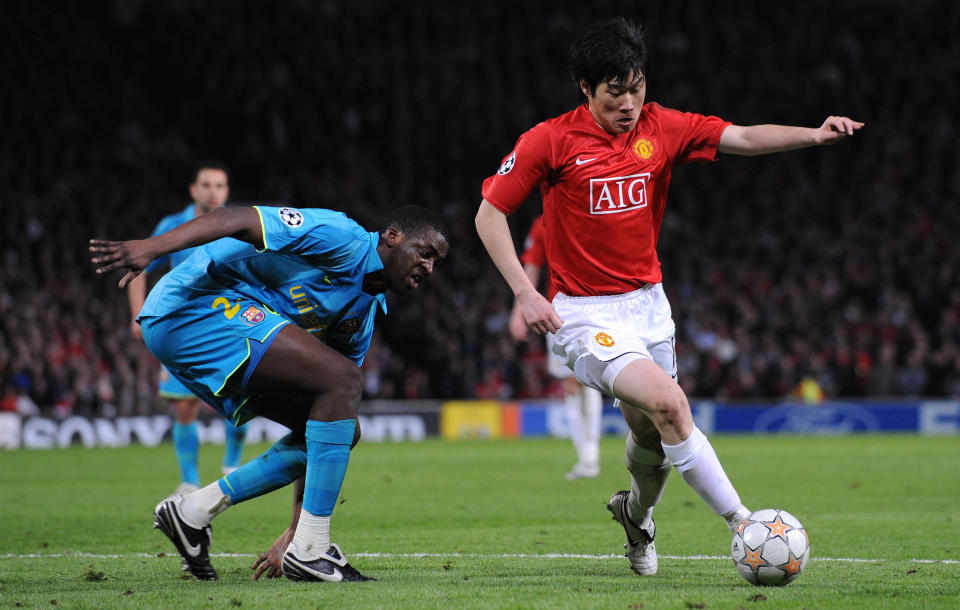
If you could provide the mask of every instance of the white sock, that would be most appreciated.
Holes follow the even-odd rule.
[[[180,505],[180,514],[186,522],[194,527],[202,528],[210,524],[213,518],[228,508],[231,504],[230,497],[222,492],[218,480],[185,496]]]
[[[601,424],[603,397],[600,392],[592,388],[581,385],[579,392],[579,398],[581,413],[581,424],[583,431],[581,461],[590,464],[599,464],[599,442],[601,434]]]
[[[330,516],[320,516],[309,513],[305,509],[301,509],[299,520],[291,544],[296,545],[296,557],[305,561],[316,559],[330,547]]]
[[[740,522],[746,519],[750,516],[751,512],[749,509],[742,505],[733,512],[723,516],[728,528],[732,532],[734,532],[738,526]]]
[[[580,394],[578,391],[576,394],[569,394],[564,396],[564,404],[569,428],[570,436],[572,442],[576,453],[578,462],[584,462],[584,455],[585,433],[584,421],[582,417]]]
[[[726,518],[739,510],[742,506],[739,496],[726,475],[710,442],[698,428],[694,427],[693,431],[689,437],[677,445],[662,445],[666,457],[677,469],[686,483],[693,488],[715,513]]]
[[[631,519],[638,525],[643,526],[645,521],[652,516],[653,509],[660,500],[667,480],[671,470],[671,466],[661,451],[653,451],[639,446],[634,440],[632,432],[627,432],[625,462],[631,477],[631,492],[628,499],[627,512]]]

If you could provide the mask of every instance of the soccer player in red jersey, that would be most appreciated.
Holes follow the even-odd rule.
[[[560,380],[564,394],[564,405],[572,441],[578,460],[565,476],[569,480],[598,477],[600,471],[599,448],[603,402],[602,394],[595,389],[579,383],[573,373],[566,365],[565,361],[552,351],[554,335],[547,333],[547,371],[551,377]],[[547,266],[545,236],[543,217],[539,216],[534,221],[528,233],[520,259],[525,272],[534,286],[538,285],[544,270]],[[514,341],[525,341],[529,332],[519,305],[519,301],[515,301],[509,323],[509,331]],[[558,291],[548,274],[546,285],[546,297],[551,300]]]
[[[663,289],[656,247],[673,166],[685,163],[716,160],[719,154],[756,155],[835,143],[854,134],[864,124],[845,117],[830,116],[817,128],[765,124],[740,127],[717,117],[669,109],[646,100],[647,45],[642,27],[620,17],[594,23],[570,46],[570,71],[586,102],[573,110],[540,123],[523,134],[496,173],[484,181],[476,225],[480,238],[517,299],[524,320],[537,334],[555,333],[554,349],[582,382],[616,398],[631,432],[626,440],[626,456],[632,489],[615,493],[607,506],[627,533],[627,556],[636,574],[654,574],[657,568],[652,510],[660,499],[671,465],[731,529],[749,513],[725,473],[708,439],[694,424],[689,404],[678,383],[672,312]],[[518,208],[537,186],[543,199],[548,265],[559,292],[551,303],[536,291],[517,258],[506,217]]]

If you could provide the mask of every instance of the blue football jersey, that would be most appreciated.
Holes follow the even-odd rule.
[[[238,295],[258,303],[318,337],[331,347],[360,365],[371,341],[377,306],[386,314],[386,302],[384,294],[370,295],[361,291],[365,274],[384,268],[376,249],[380,234],[368,231],[342,213],[323,209],[254,206],[260,217],[264,242],[263,251],[236,239],[226,238],[198,247],[188,259],[173,268],[151,291],[141,312],[141,317],[167,315],[188,303],[222,293],[222,306],[227,313],[233,299]]]

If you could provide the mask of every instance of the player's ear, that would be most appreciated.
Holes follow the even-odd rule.
[[[393,247],[399,244],[403,239],[403,234],[401,230],[394,226],[388,226],[384,231],[384,238],[388,246]]]
[[[592,92],[584,79],[579,79],[579,86],[582,93],[588,98],[593,97]]]

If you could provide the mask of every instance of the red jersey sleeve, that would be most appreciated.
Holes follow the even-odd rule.
[[[544,123],[540,123],[526,132],[520,137],[511,153],[505,157],[498,171],[483,182],[482,197],[503,213],[508,215],[515,211],[549,175],[553,166],[553,148],[550,131]]]
[[[673,143],[676,147],[673,152],[673,164],[681,164],[699,161],[715,161],[718,156],[718,148],[721,135],[730,122],[715,116],[709,116],[666,108],[658,105],[657,114],[660,120],[660,125],[666,141]]]

